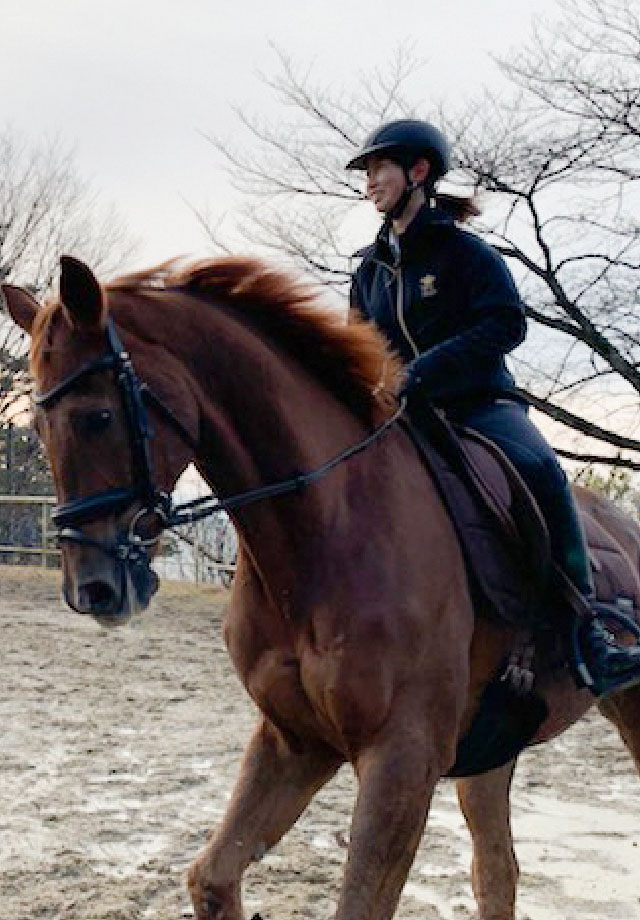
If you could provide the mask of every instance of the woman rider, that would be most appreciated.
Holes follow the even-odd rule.
[[[385,218],[375,242],[362,253],[363,259],[353,277],[350,305],[375,322],[397,350],[406,366],[403,391],[419,424],[421,399],[442,408],[448,417],[480,432],[500,446],[530,487],[549,526],[552,556],[584,597],[595,614],[595,596],[584,535],[566,476],[554,453],[528,417],[527,406],[517,397],[515,383],[505,364],[505,356],[525,338],[525,311],[512,277],[500,255],[484,241],[458,225],[477,212],[472,200],[435,194],[436,182],[447,173],[451,156],[446,138],[431,124],[421,120],[405,119],[384,124],[367,137],[360,151],[347,163],[347,169],[366,171],[366,195]],[[584,652],[597,696],[640,681],[640,647],[616,646],[595,615],[588,619],[582,632]]]

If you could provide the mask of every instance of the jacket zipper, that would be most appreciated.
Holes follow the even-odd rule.
[[[398,265],[397,275],[396,317],[401,330],[412,350],[415,358],[419,356],[420,352],[409,332],[405,321],[404,312],[403,279],[401,267]]]

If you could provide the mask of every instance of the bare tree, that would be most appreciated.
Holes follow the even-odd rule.
[[[98,196],[78,174],[72,153],[54,141],[31,146],[8,127],[0,131],[0,280],[22,285],[39,294],[51,286],[61,252],[70,252],[82,258],[103,272],[110,273],[134,250],[134,244],[114,210],[101,204]],[[23,404],[17,398],[27,390],[24,337],[8,319],[0,314],[0,419],[6,418]]]
[[[341,231],[346,216],[362,197],[361,186],[343,170],[346,160],[368,130],[385,119],[414,114],[437,120],[451,137],[458,161],[452,185],[479,191],[484,215],[474,226],[505,255],[517,277],[533,327],[531,342],[518,353],[519,374],[535,408],[598,444],[595,452],[560,451],[578,459],[596,459],[637,469],[640,379],[640,338],[637,320],[640,271],[640,225],[636,216],[640,202],[640,14],[633,0],[560,0],[561,18],[536,28],[529,43],[501,64],[507,90],[467,101],[456,111],[440,111],[436,101],[417,100],[407,87],[418,66],[414,58],[398,55],[386,69],[364,76],[351,93],[329,89],[280,53],[278,75],[264,79],[282,104],[282,115],[275,123],[240,112],[244,142],[233,145],[218,137],[211,140],[227,166],[232,181],[248,202],[236,226],[244,241],[280,252],[331,284],[346,285],[351,269],[349,242]],[[211,233],[212,241],[220,243],[220,230]]]
[[[133,245],[115,211],[103,205],[88,183],[79,177],[72,152],[66,149],[57,141],[46,141],[36,146],[30,145],[10,129],[0,130],[0,280],[28,285],[35,291],[45,290],[51,283],[61,251],[73,252],[102,271],[112,271],[123,258],[131,253]]]
[[[500,65],[518,93],[508,103],[494,95],[445,120],[445,126],[456,139],[461,166],[480,188],[496,193],[479,226],[516,269],[531,318],[548,333],[544,340],[544,361],[540,361],[540,342],[521,358],[533,404],[544,413],[597,440],[625,450],[639,450],[637,441],[640,345],[637,319],[640,284],[639,162],[640,138],[640,12],[629,0],[564,0],[562,23],[538,27],[529,45]],[[617,464],[638,468],[636,461],[616,455]],[[612,418],[613,406],[620,410],[620,418]]]
[[[235,230],[244,242],[291,259],[324,283],[344,287],[350,276],[350,250],[340,231],[340,226],[355,204],[362,201],[362,184],[357,176],[344,170],[345,161],[368,130],[382,119],[400,116],[409,110],[403,97],[405,84],[416,69],[417,62],[412,55],[398,53],[387,67],[365,75],[351,92],[329,88],[315,80],[311,71],[301,69],[283,52],[276,50],[279,69],[276,75],[262,77],[281,105],[281,114],[275,122],[236,108],[243,140],[232,143],[221,137],[206,135],[222,157],[232,184],[246,200],[246,205],[236,219]],[[200,215],[214,245],[225,250],[228,246],[219,226],[214,228]]]

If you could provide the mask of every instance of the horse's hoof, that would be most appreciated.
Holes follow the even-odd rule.
[[[222,908],[221,902],[216,898],[211,897],[201,901],[201,914],[198,914],[198,917],[202,916],[203,920],[215,920],[220,916]]]

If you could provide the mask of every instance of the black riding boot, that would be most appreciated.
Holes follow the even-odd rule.
[[[629,627],[629,621],[621,609],[597,601],[591,573],[585,536],[573,498],[567,488],[567,500],[563,509],[557,508],[553,529],[555,539],[552,538],[555,560],[585,599],[592,615],[584,617],[574,628],[574,666],[582,682],[598,697],[640,683],[640,631]],[[635,635],[637,644],[630,646],[617,645],[614,635],[602,624],[602,619],[617,621],[628,631]]]

